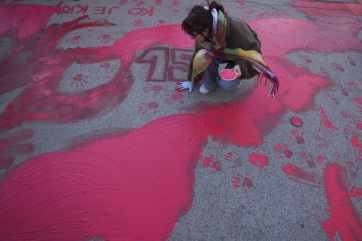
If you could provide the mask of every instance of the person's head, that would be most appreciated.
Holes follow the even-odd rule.
[[[205,38],[211,38],[213,35],[213,20],[212,16],[211,11],[214,7],[218,11],[222,11],[225,15],[223,6],[214,1],[210,3],[207,0],[208,6],[208,10],[203,7],[199,5],[194,6],[191,10],[187,17],[186,17],[182,23],[182,27],[183,31],[190,35],[194,39],[199,42],[205,41]]]

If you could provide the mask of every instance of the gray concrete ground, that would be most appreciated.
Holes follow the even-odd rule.
[[[195,170],[195,182],[192,187],[193,202],[188,211],[179,216],[169,240],[327,240],[334,236],[336,240],[362,240],[361,214],[362,210],[361,190],[362,182],[360,166],[362,158],[362,80],[361,1],[301,1],[297,2],[260,0],[262,1],[220,1],[231,16],[243,19],[255,27],[261,18],[264,26],[268,24],[268,19],[283,19],[276,29],[265,27],[271,32],[258,32],[262,41],[262,49],[277,75],[282,79],[278,99],[282,110],[274,112],[275,116],[269,117],[271,129],[261,125],[261,143],[241,145],[232,141],[222,141],[209,136]],[[13,4],[24,5],[55,6],[61,2],[61,12],[52,14],[48,21],[35,30],[19,30],[23,21],[33,22],[14,8],[14,19],[24,19],[9,23],[11,28],[2,25],[0,40],[0,59],[1,63],[0,86],[1,139],[0,150],[2,180],[6,180],[8,174],[33,158],[46,153],[67,151],[111,136],[121,136],[131,129],[136,129],[161,118],[183,113],[195,112],[194,106],[209,105],[221,106],[227,103],[242,103],[256,95],[258,86],[256,77],[244,82],[239,89],[227,93],[218,88],[204,96],[198,92],[199,83],[191,93],[183,92],[181,96],[174,90],[176,79],[186,81],[186,72],[178,69],[170,72],[170,66],[186,67],[193,47],[175,40],[174,44],[151,42],[151,38],[158,39],[158,28],[180,24],[192,6],[201,2],[164,0],[142,1],[133,0],[121,1],[14,1],[1,1],[0,7]],[[74,109],[74,113],[62,112],[61,96],[79,96],[72,99],[80,106],[88,101],[82,95],[99,93],[98,88],[105,88],[121,70],[130,48],[130,70],[126,77],[134,80],[124,92],[124,100],[118,100],[110,95],[99,95],[103,100],[99,100],[101,109]],[[44,44],[31,47],[37,34],[55,24],[68,23],[84,15],[88,15],[91,21],[103,23],[100,27],[90,26],[69,31],[57,41],[52,51]],[[345,193],[357,191],[355,197],[349,197],[353,218],[342,208],[331,205],[336,196],[327,193],[328,179],[324,170],[334,162],[344,170],[340,184]],[[274,50],[266,42],[273,33],[285,29],[285,19],[298,20],[295,27],[300,27],[299,23],[307,23],[319,30],[312,36],[297,34],[306,29],[297,29],[287,38],[274,39],[285,53],[280,53],[279,59],[271,54]],[[120,56],[113,58],[105,47],[112,46],[129,33],[134,33],[134,39],[125,43],[132,46],[117,45]],[[28,91],[30,86],[49,91],[41,106],[31,98],[37,93]],[[60,65],[47,63],[47,69],[43,70],[38,66],[43,64],[40,53],[42,48],[51,54],[44,56],[54,60],[58,54]],[[353,231],[342,237],[341,232],[348,230],[340,223],[347,219],[357,221],[357,227],[349,224]],[[256,153],[268,158],[268,165],[261,167],[260,159],[253,162],[252,156]],[[297,84],[298,78],[317,78],[309,83],[314,89]],[[301,127],[294,127],[290,120],[297,115],[304,122]],[[299,106],[291,98],[299,99],[304,94],[312,98]],[[290,79],[283,78],[284,71],[278,72],[279,65],[288,70]],[[16,37],[17,31],[32,34],[27,38]],[[70,50],[80,50],[72,61]],[[42,78],[48,74],[55,78],[47,82]],[[17,55],[12,55],[21,44],[27,49],[18,49]],[[336,39],[331,39],[332,31],[336,31]],[[294,92],[293,87],[307,89]],[[345,41],[341,40],[341,33],[345,33]],[[143,30],[153,28],[145,35]],[[284,168],[294,166],[289,172]],[[320,84],[319,80],[325,80],[326,84]],[[332,226],[325,225],[329,219]],[[293,93],[293,97],[287,98],[289,93]],[[264,102],[273,101],[265,97]],[[27,105],[27,109],[16,108]],[[2,192],[2,198],[6,197],[6,192]],[[82,53],[82,48],[90,51]],[[51,33],[56,37],[54,28]],[[105,21],[113,25],[104,25]]]

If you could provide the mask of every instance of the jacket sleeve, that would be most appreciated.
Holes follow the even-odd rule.
[[[235,60],[234,62],[233,60],[232,66],[234,66],[234,67],[239,64],[242,75],[241,74],[240,79],[250,79],[254,77],[254,76],[258,74],[258,72],[252,68],[251,64],[246,60]]]
[[[254,50],[261,53],[261,43],[258,38],[257,33],[250,28],[248,24],[241,20],[233,18],[228,18],[229,26],[228,34],[226,40],[226,48],[241,48],[245,50]],[[239,59],[234,61],[230,61],[231,66],[239,65],[242,73],[240,79],[249,79],[255,76],[255,75],[259,73],[255,70],[247,60]]]

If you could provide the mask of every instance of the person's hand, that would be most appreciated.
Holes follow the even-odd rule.
[[[175,86],[175,90],[178,92],[182,92],[181,91],[189,89],[189,92],[193,91],[192,90],[191,82],[189,81],[185,81],[187,82],[178,82],[176,88]]]
[[[242,75],[242,73],[239,65],[235,65],[233,69],[235,72],[236,70],[237,76],[236,78],[240,78]]]

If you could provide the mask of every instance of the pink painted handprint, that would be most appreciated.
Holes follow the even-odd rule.
[[[321,137],[317,135],[317,136],[314,137],[315,141],[317,142],[316,145],[322,149],[324,149],[328,147],[328,143],[326,139]]]
[[[343,86],[339,84],[338,83],[337,88],[341,90],[342,94],[345,96],[349,96],[349,94],[346,87]]]
[[[156,102],[152,102],[148,103],[141,103],[141,105],[142,106],[138,107],[138,112],[142,112],[140,113],[144,114],[148,112],[153,110],[153,114],[157,113],[156,112],[155,108],[156,110],[158,107],[158,103]]]
[[[75,44],[79,44],[80,41],[85,39],[82,38],[82,36],[75,36],[70,39],[66,40],[69,44],[73,45]]]
[[[165,25],[165,21],[163,20],[159,20],[154,23],[157,23],[157,26],[164,26]]]
[[[143,88],[144,93],[151,92],[151,91],[155,92],[152,94],[155,95],[160,91],[162,90],[162,86],[149,84]]]
[[[316,160],[320,165],[323,161],[324,162],[328,160],[326,156],[324,154],[323,156],[319,155],[320,156],[316,156]]]
[[[71,82],[70,86],[73,86],[73,84],[76,84],[76,87],[82,86],[83,88],[85,83],[86,85],[88,82],[84,79],[82,74],[78,74],[75,78],[74,76],[72,83]],[[88,78],[88,76],[85,76],[85,78]]]
[[[362,113],[362,98],[361,98],[356,97],[352,100],[361,106],[358,106],[359,110],[360,108],[361,115]]]
[[[234,159],[233,156],[233,155],[237,153],[234,151],[232,152],[230,152],[224,155],[226,161],[230,161]]]
[[[156,0],[155,3],[157,5],[162,5],[163,4],[163,0]]]
[[[300,55],[299,58],[300,58],[307,63],[312,63],[312,62],[308,57],[304,55]]]
[[[335,71],[339,70],[340,72],[344,72],[345,71],[340,64],[334,63],[332,63],[331,66],[335,68],[334,69]]]
[[[290,139],[291,139],[299,144],[300,144],[304,143],[303,132],[299,133],[299,131],[294,129],[291,131],[290,131],[292,135],[293,133],[294,138],[290,137]]]
[[[347,60],[351,66],[356,66],[356,64],[355,60],[350,57],[348,57]]]
[[[101,43],[108,43],[112,40],[114,39],[109,36],[111,35],[102,35],[102,36],[97,39],[101,39]]]
[[[282,145],[279,144],[275,146],[274,150],[277,152],[282,152],[284,156],[279,156],[279,158],[284,158],[284,157],[288,158],[292,158],[291,157],[293,154],[287,147],[285,143],[282,143]]]
[[[165,101],[170,104],[174,103],[176,100],[180,100],[180,101],[181,105],[183,102],[183,100],[181,100],[184,96],[182,95],[184,94],[178,93],[177,94],[169,95],[164,95],[168,98],[165,98]]]
[[[139,27],[143,26],[144,22],[141,20],[135,20],[132,24],[133,26],[138,27]]]
[[[246,9],[245,3],[241,1],[235,1],[235,3],[239,5],[237,8],[240,9]]]
[[[251,181],[248,177],[245,177],[239,173],[238,173],[236,177],[233,177],[233,180],[230,182],[234,183],[234,187],[239,187],[243,186],[248,188],[246,189],[243,190],[243,194],[246,194],[249,189],[253,187],[253,185]],[[244,179],[242,183],[243,184],[239,184],[243,177],[244,177]]]
[[[119,5],[123,5],[127,4],[127,0],[122,0],[118,2]]]
[[[221,163],[219,161],[215,161],[215,159],[212,153],[210,156],[205,158],[203,161],[203,162],[202,166],[206,167],[210,167],[216,170],[208,174],[213,174],[217,172],[221,171]]]
[[[108,63],[103,63],[105,64],[101,64],[100,67],[106,70],[107,73],[114,72],[117,68],[117,66],[116,65],[112,65]]]
[[[300,156],[305,162],[307,162],[309,168],[312,168],[316,166],[316,165],[311,154],[307,154],[306,152],[302,152],[301,151]]]

